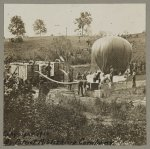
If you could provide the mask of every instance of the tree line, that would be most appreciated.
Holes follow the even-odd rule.
[[[23,36],[24,36],[26,32],[25,25],[25,24],[22,19],[21,16],[16,16],[18,15],[11,17],[10,23],[8,27],[9,30],[12,35],[16,36],[17,39],[19,39]],[[92,21],[92,18],[90,13],[88,12],[81,12],[79,17],[77,18],[75,18],[74,24],[78,25],[77,26],[77,29],[75,29],[75,32],[79,32],[79,33],[82,37],[87,31],[88,33],[88,28],[90,25]],[[41,19],[36,19],[33,25],[33,29],[35,33],[41,36],[42,34],[47,33],[47,30],[45,22]]]

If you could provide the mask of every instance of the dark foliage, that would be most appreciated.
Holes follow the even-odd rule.
[[[102,99],[97,99],[94,105],[95,109],[89,109],[84,105],[80,101],[80,99],[70,97],[69,100],[59,95],[57,98],[62,98],[62,100],[68,100],[67,104],[49,104],[38,99],[33,99],[33,93],[32,88],[27,88],[23,85],[19,87],[19,91],[15,85],[14,87],[11,83],[7,82],[4,89],[5,92],[4,97],[4,145],[22,145],[57,144],[81,144],[85,145],[90,144],[94,145],[98,144],[109,145],[142,145],[146,144],[146,107],[142,105],[133,106],[131,102],[124,102],[118,103],[115,101],[109,103],[101,100]],[[86,117],[84,112],[89,112],[95,115],[99,115],[99,117],[95,118],[93,122]],[[111,124],[106,125],[102,122],[106,119],[103,119],[107,116],[111,117]]]
[[[22,20],[20,16],[15,16],[11,18],[11,23],[10,23],[8,28],[9,30],[12,34],[17,36],[17,37],[25,34],[26,33],[25,28],[24,22]]]

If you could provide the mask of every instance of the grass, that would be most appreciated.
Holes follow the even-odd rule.
[[[15,122],[12,122],[12,120],[9,120],[9,113],[5,119],[5,129],[4,145],[21,145],[54,144],[90,144],[94,145],[98,144],[109,145],[141,145],[146,144],[146,107],[143,105],[133,106],[132,107],[128,101],[124,101],[118,102],[114,100],[110,102],[107,102],[108,99],[103,100],[98,98],[95,101],[95,103],[90,111],[82,102],[82,98],[76,98],[72,96],[65,97],[58,93],[56,97],[60,100],[66,101],[65,103],[53,104],[48,104],[45,102],[41,102],[37,101],[33,107],[33,104],[28,105],[28,108],[22,106],[22,110],[19,108],[20,113],[18,113],[18,117],[16,114]],[[12,125],[11,134],[7,132],[6,124],[16,123],[23,118],[19,116],[22,112],[26,118],[26,121],[23,121],[24,125]],[[112,119],[110,124],[103,123],[106,119],[106,117]],[[87,117],[84,113],[88,112],[93,115],[90,120]],[[19,131],[16,136],[12,135],[15,130]],[[128,98],[135,96],[133,93],[132,95],[128,95]],[[19,104],[18,101],[16,104],[12,104],[16,107]],[[28,110],[32,111],[33,113],[28,114]],[[17,112],[17,109],[10,108],[16,112]],[[29,116],[31,116],[31,121],[29,120]],[[19,140],[17,144],[15,140]],[[32,110],[29,109],[31,105]],[[36,108],[36,114],[34,111]]]
[[[46,57],[45,55],[50,55],[48,54],[52,51],[55,51],[55,49],[53,49],[52,43],[54,39],[59,37],[46,36],[48,37],[31,37],[25,38],[23,43],[12,43],[7,40],[5,40],[4,45],[4,51],[5,57],[12,55],[15,60],[33,59],[36,56],[34,55],[42,57],[42,59],[45,59]],[[144,33],[140,33],[138,34],[132,35],[127,38],[128,41],[132,44],[133,44],[133,59],[136,60],[140,60],[145,61],[145,35]],[[79,43],[79,38],[76,36],[68,36],[67,39],[70,39],[72,46],[74,51],[78,50],[82,51],[82,49],[89,48],[86,41],[89,39],[93,42],[92,43],[99,37],[94,36],[86,37],[82,37],[80,42]],[[83,57],[84,59],[84,54]],[[43,53],[44,51],[44,54]]]
[[[90,144],[97,145],[95,144],[112,145],[146,145],[146,106],[142,102],[145,95],[143,87],[139,87],[135,92],[133,89],[124,89],[112,92],[110,97],[104,98],[98,98],[86,97],[82,98],[75,95],[65,95],[59,92],[55,92],[55,97],[52,96],[51,100],[58,101],[58,104],[53,104],[53,102],[48,102],[40,101],[39,99],[35,100],[27,95],[23,95],[21,94],[10,97],[5,97],[4,102],[4,145],[27,145],[50,144]],[[37,37],[35,38],[26,38],[23,43],[11,43],[7,41],[5,43],[5,56],[11,55],[17,59],[33,59],[35,52],[44,57],[48,54],[54,37]],[[143,34],[129,36],[128,40],[132,43],[134,43],[133,52],[133,57],[139,59],[145,59],[144,51],[145,49],[145,35]],[[68,37],[71,41],[74,49],[81,49],[87,47],[86,38],[81,38],[80,44],[77,37]],[[82,73],[90,70],[90,65],[82,65],[74,66],[74,74],[80,71]],[[145,80],[145,75],[137,76],[137,80]]]

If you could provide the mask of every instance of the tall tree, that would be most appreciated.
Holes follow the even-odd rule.
[[[40,19],[38,19],[34,22],[33,26],[33,30],[34,30],[36,34],[40,34],[40,37],[42,33],[46,33],[47,31],[46,27],[45,26],[44,21]]]
[[[85,27],[89,26],[91,24],[92,20],[91,14],[88,12],[81,12],[80,15],[80,17],[75,19],[75,24],[79,25],[78,26],[78,28],[74,31],[81,31],[81,34],[83,37],[84,31],[86,31]]]
[[[17,37],[21,35],[25,35],[23,34],[26,33],[25,29],[25,25],[20,16],[15,16],[11,18],[11,23],[10,23],[8,28],[9,30],[12,34],[17,36]]]

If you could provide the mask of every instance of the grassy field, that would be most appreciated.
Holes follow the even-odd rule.
[[[39,101],[39,99],[33,100],[30,96],[30,101],[27,95],[20,95],[13,100],[9,98],[5,97],[5,104],[4,127],[4,145],[27,145],[60,144],[93,145],[146,145],[146,100],[144,99],[145,95],[143,91],[144,87],[137,87],[136,92],[132,89],[125,89],[117,91],[113,91],[109,97],[105,98],[79,97],[76,93],[70,92],[64,88],[60,88],[50,91],[51,93],[46,100]],[[15,117],[12,116],[15,114]]]
[[[11,56],[15,59],[13,60],[26,60],[33,59],[36,57],[41,57],[43,60],[47,58],[47,56],[53,54],[52,52],[56,50],[55,45],[53,45],[54,40],[59,38],[60,37],[49,36],[43,37],[26,37],[22,43],[13,43],[8,41],[10,40],[6,39],[5,38],[4,47],[4,51],[5,57],[10,56]],[[125,38],[133,45],[133,59],[136,60],[140,60],[145,61],[145,33],[138,33],[140,34],[135,34],[129,35]],[[80,39],[80,43],[79,41],[79,37],[75,36],[68,36],[67,39],[69,39],[72,45],[70,50],[77,51],[77,50],[81,52],[83,49],[90,48],[87,43],[87,40],[91,40],[91,45],[95,40],[99,38],[98,36],[82,37]],[[86,53],[83,53],[82,58],[80,59],[84,59]],[[89,54],[91,53],[87,53],[87,57]]]

